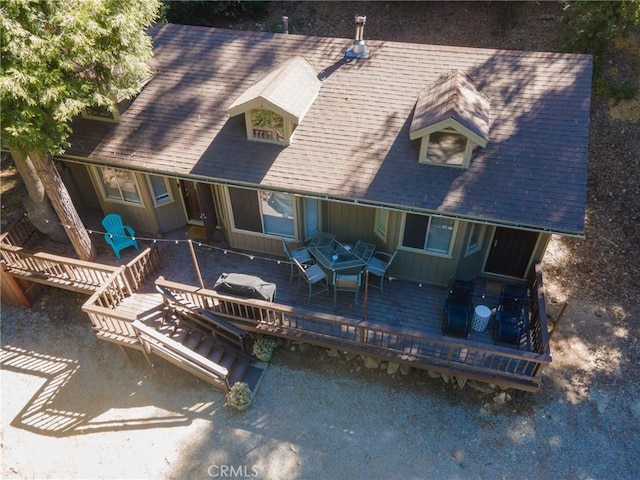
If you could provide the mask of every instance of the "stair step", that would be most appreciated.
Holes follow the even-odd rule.
[[[182,344],[189,332],[189,330],[183,327],[178,327],[170,337],[173,340]]]
[[[223,345],[219,343],[218,342],[210,352],[208,357],[207,358],[213,362],[219,364],[224,355],[227,350],[227,348]]]
[[[248,368],[251,363],[251,359],[247,356],[241,355],[243,356],[237,356],[235,361],[229,371],[228,377],[228,381],[231,386],[236,383],[243,380],[245,374]]]
[[[191,330],[186,338],[181,343],[187,348],[194,351],[202,339],[203,337],[202,333],[194,330]]]
[[[198,347],[197,346],[196,353],[199,353],[198,354],[208,358],[209,355],[211,351],[215,346],[216,345],[216,341],[212,338],[203,338],[203,339]]]
[[[217,363],[222,366],[228,369],[229,370],[235,361],[238,355],[237,352],[234,351],[230,349],[227,349],[223,356],[223,358],[218,362]]]

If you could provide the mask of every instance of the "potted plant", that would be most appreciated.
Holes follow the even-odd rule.
[[[270,337],[259,337],[254,341],[253,346],[252,354],[261,361],[267,362],[271,360],[274,350],[276,346],[276,340]]]
[[[226,394],[226,401],[225,405],[233,407],[240,411],[246,410],[250,405],[252,398],[252,393],[249,385],[245,382],[236,382]]]

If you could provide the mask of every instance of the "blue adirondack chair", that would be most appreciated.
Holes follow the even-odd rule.
[[[135,231],[129,226],[123,225],[121,216],[117,214],[109,214],[103,219],[102,224],[106,231],[105,238],[108,244],[112,247],[117,258],[120,259],[120,251],[125,248],[132,246],[139,252],[139,246],[135,238]]]

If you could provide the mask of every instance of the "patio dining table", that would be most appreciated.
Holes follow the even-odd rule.
[[[324,269],[333,272],[347,270],[360,270],[367,264],[364,260],[353,252],[349,246],[343,245],[334,240],[331,245],[319,246],[310,246],[308,249],[310,253]]]

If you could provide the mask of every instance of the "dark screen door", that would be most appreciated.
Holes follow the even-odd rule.
[[[528,266],[538,238],[538,233],[497,227],[494,234],[489,254],[485,268],[486,272],[518,278],[524,278]]]
[[[196,183],[191,181],[180,180],[180,186],[187,216],[188,222],[202,225],[202,213],[200,205]]]

